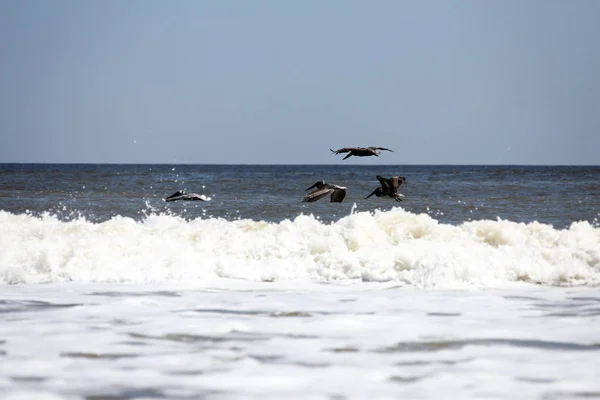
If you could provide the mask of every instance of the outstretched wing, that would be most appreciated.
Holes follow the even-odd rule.
[[[165,198],[164,200],[167,202],[173,201],[180,200],[183,195],[185,194],[184,190],[179,190],[177,191],[171,195]]]
[[[381,195],[382,189],[381,187],[377,187],[373,192],[368,195],[365,199],[367,199],[372,196],[375,195],[377,195],[379,197]]]
[[[328,195],[334,191],[335,190],[329,187],[323,187],[307,194],[303,199],[302,202],[314,202]]]
[[[336,202],[341,203],[345,197],[346,195],[346,189],[336,188],[332,191],[330,198],[330,202]]]
[[[368,147],[368,149],[377,150],[383,150],[387,151],[394,152],[393,150],[386,148],[382,147],[370,146],[372,147]]]
[[[385,178],[381,176],[377,175],[376,177],[379,181],[381,185],[383,192],[383,194],[390,194],[395,193],[393,190],[393,184],[389,178]]]
[[[201,195],[194,193],[190,193],[192,194],[186,194],[182,196],[183,201],[184,200],[197,201],[207,201],[207,197],[205,195]]]
[[[336,150],[330,149],[330,151],[331,151],[335,154],[345,153],[355,151],[360,150],[360,148],[343,148]]]

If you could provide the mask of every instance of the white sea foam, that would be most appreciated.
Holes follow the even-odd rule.
[[[0,360],[0,398],[5,399],[179,399],[399,399],[575,399],[595,397],[600,391],[597,369],[600,359],[597,333],[600,328],[597,288],[563,288],[522,285],[519,290],[452,291],[427,291],[383,283],[345,285],[299,284],[292,288],[290,282],[264,283],[244,281],[227,281],[243,289],[180,290],[179,285],[71,283],[4,286],[0,296]]]
[[[567,229],[561,230],[537,222],[526,224],[502,220],[469,222],[456,226],[441,223],[426,214],[415,214],[398,208],[385,212],[356,212],[331,224],[324,223],[311,216],[304,215],[277,223],[247,220],[199,219],[188,221],[174,216],[153,215],[140,222],[119,216],[103,223],[94,223],[81,219],[65,222],[51,215],[36,217],[24,214],[18,215],[0,211],[0,282],[6,284],[69,281],[92,282],[173,283],[212,284],[226,278],[253,281],[280,281],[299,280],[316,282],[333,281],[394,281],[423,288],[463,288],[496,287],[519,281],[552,285],[596,285],[600,283],[600,229],[585,222],[575,222]]]

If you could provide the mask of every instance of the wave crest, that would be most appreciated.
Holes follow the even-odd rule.
[[[119,216],[103,223],[94,223],[81,219],[65,222],[52,215],[37,217],[24,214],[17,215],[0,211],[0,249],[0,284],[35,283],[62,281],[162,283],[190,282],[204,285],[225,278],[257,281],[304,280],[316,282],[341,281],[395,281],[423,288],[433,287],[444,288],[498,287],[511,282],[521,281],[551,285],[597,285],[600,281],[600,230],[585,222],[575,222],[567,229],[561,230],[536,222],[525,224],[502,220],[466,222],[458,226],[443,224],[426,214],[415,214],[396,208],[389,211],[358,212],[330,224],[323,223],[311,216],[304,215],[277,223],[247,220],[197,219],[189,221],[169,215],[151,215],[141,222]]]

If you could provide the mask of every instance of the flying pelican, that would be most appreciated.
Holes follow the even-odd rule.
[[[309,193],[303,198],[302,202],[314,202],[330,194],[330,202],[337,202],[341,203],[346,195],[346,187],[339,186],[334,184],[327,183],[323,180],[318,181],[305,190],[307,191],[311,189],[316,188],[315,190]]]
[[[192,201],[206,201],[210,199],[204,195],[200,195],[195,193],[192,193],[186,194],[184,190],[178,190],[178,191],[171,195],[165,198],[164,201],[169,202],[181,200]]]
[[[372,146],[374,147],[369,147],[365,148],[361,147],[353,147],[343,148],[336,150],[330,149],[335,155],[342,153],[350,153],[344,157],[343,161],[351,156],[363,157],[368,156],[379,156],[381,150],[393,152],[393,150],[382,147],[378,147]]]
[[[403,200],[400,198],[405,196],[402,194],[398,193],[399,187],[407,180],[403,177],[399,176],[394,176],[390,178],[385,178],[378,175],[377,178],[380,182],[381,186],[377,188],[370,194],[366,198],[376,195],[377,197],[388,196],[394,199],[399,202]]]

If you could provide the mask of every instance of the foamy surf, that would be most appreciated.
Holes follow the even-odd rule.
[[[180,283],[206,285],[225,279],[253,281],[372,282],[396,282],[421,288],[453,289],[499,287],[519,281],[549,285],[597,285],[600,281],[600,230],[586,222],[575,222],[567,229],[561,230],[536,222],[527,224],[501,220],[468,222],[458,225],[442,224],[427,214],[416,214],[397,208],[385,212],[356,212],[331,224],[323,223],[308,214],[278,223],[251,220],[195,219],[190,221],[169,215],[150,215],[142,222],[119,216],[100,224],[81,219],[65,222],[52,215],[38,217],[0,212],[0,282],[4,284],[58,282]]]

